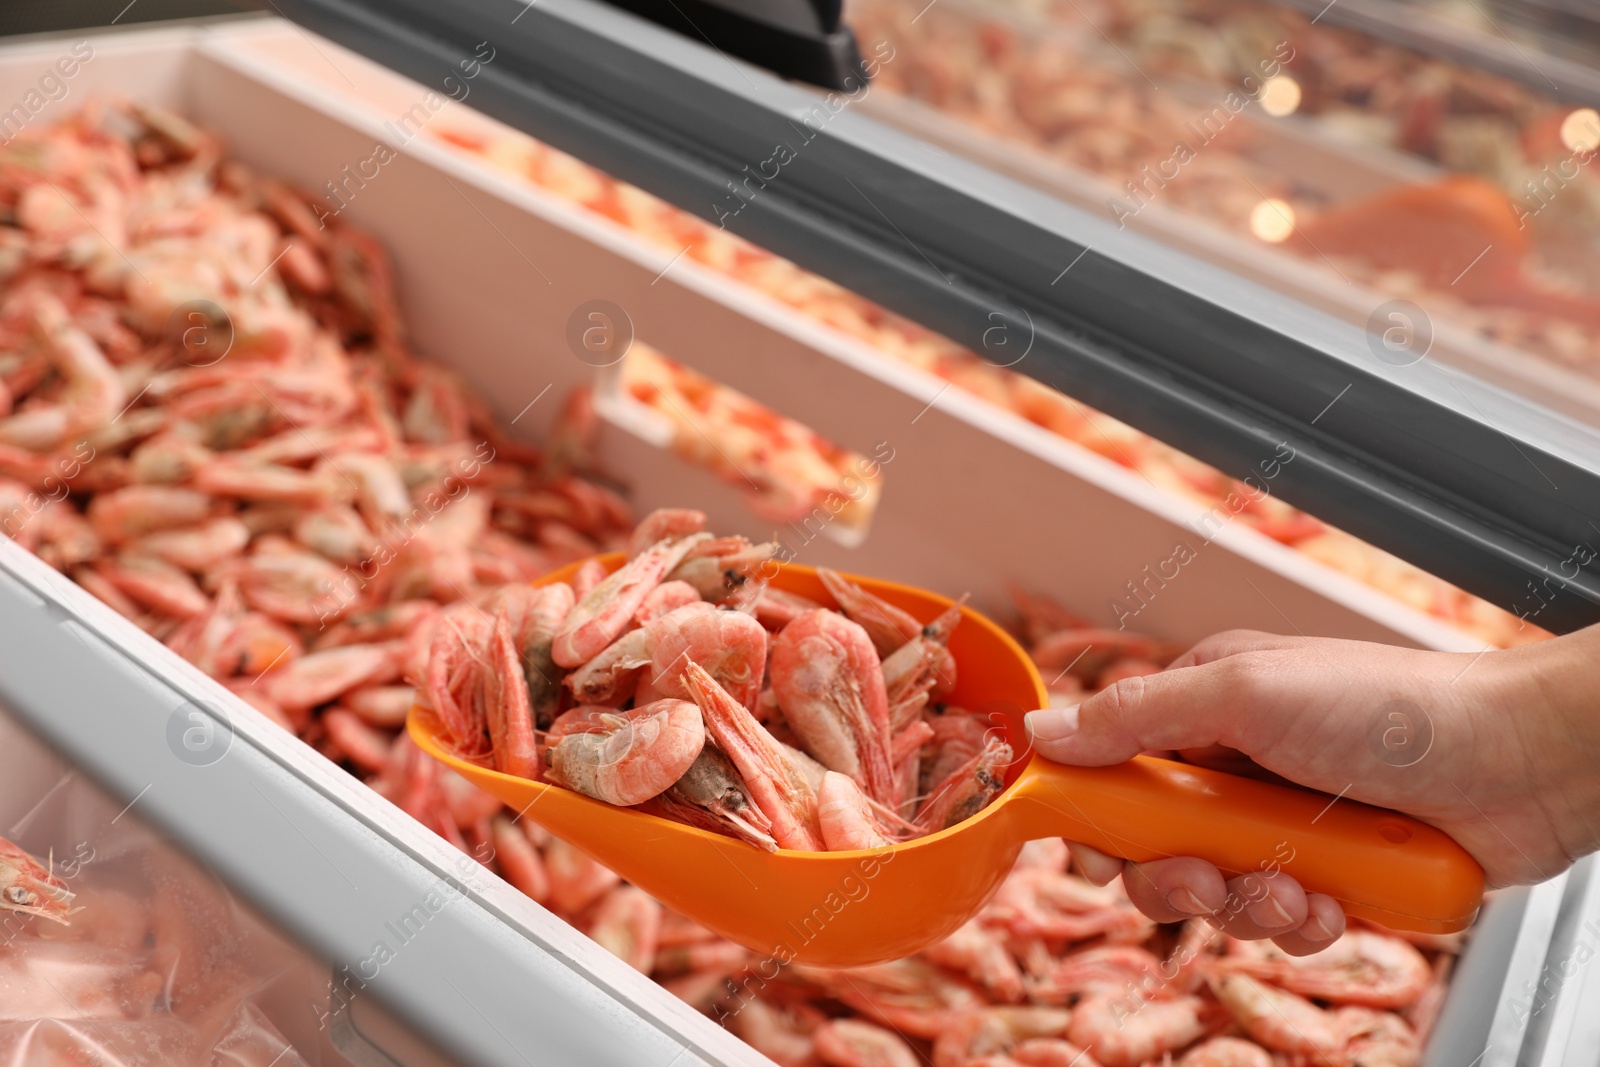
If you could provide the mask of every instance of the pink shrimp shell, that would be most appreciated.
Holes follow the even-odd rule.
[[[761,690],[767,662],[767,633],[753,618],[740,612],[711,609],[699,600],[666,615],[649,626],[652,657],[650,680],[656,692],[682,698],[690,696],[682,678],[690,660],[704,668],[740,704],[753,711]]]
[[[583,729],[564,735],[550,751],[547,780],[620,807],[637,805],[669,789],[691,766],[704,745],[705,731],[699,707],[683,700],[665,699],[625,712],[612,712],[599,717],[601,729]]]
[[[831,770],[825,773],[818,794],[818,825],[828,851],[845,851],[883,847],[891,844],[875,827],[867,799],[857,784],[847,776]]]

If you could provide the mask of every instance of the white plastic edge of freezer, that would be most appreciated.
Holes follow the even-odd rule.
[[[877,354],[693,264],[644,246],[620,227],[591,218],[427,139],[418,139],[351,203],[351,220],[374,230],[395,252],[406,312],[418,350],[453,361],[509,417],[527,410],[531,428],[547,429],[556,405],[528,402],[592,378],[594,370],[561,349],[569,310],[600,292],[629,309],[643,339],[867,454],[874,440],[861,426],[888,426],[898,442],[875,527],[857,550],[819,538],[801,557],[951,589],[970,588],[991,607],[1009,577],[1091,612],[1145,565],[1162,559],[1202,510],[1079,448]],[[298,38],[345,69],[368,68],[376,81],[396,76],[290,28],[251,26],[98,34],[95,58],[68,88],[75,94],[116,87],[175,105],[225,131],[239,156],[312,188],[368,153],[384,121],[362,102],[337,98],[251,52],[251,37]],[[1468,650],[1476,643],[1239,526],[1226,527],[1155,599],[1139,626],[1176,640],[1235,625],[1296,629]],[[70,611],[84,621],[66,629],[105,637],[93,666],[119,650],[163,685],[225,709],[245,747],[313,788],[277,794],[300,803],[329,799],[439,877],[459,855],[35,559],[6,545],[7,568],[36,593],[37,611]],[[697,1053],[714,1062],[747,1062],[754,1053],[498,882],[471,895],[543,951],[524,952],[509,938],[507,958],[585,978],[597,988],[567,993],[624,1020],[604,1031],[620,1043],[655,1026],[693,1037]],[[605,440],[613,468],[630,474],[641,506],[705,499],[719,526],[760,532],[735,493],[708,474],[624,432]],[[0,100],[19,99],[70,38],[0,47]],[[106,748],[110,734],[72,738],[113,788],[132,798],[146,785]],[[389,910],[368,905],[350,930],[320,914],[299,917],[358,959],[369,949],[350,934]],[[0,685],[50,700],[40,677],[49,660],[12,659]],[[524,985],[469,1007],[504,1020],[527,1015],[535,998]],[[558,268],[543,295],[523,249],[535,249]],[[402,991],[420,969],[400,961],[382,975]],[[147,736],[117,730],[119,745],[165,746],[157,729]],[[220,826],[211,848],[240,852]],[[153,788],[142,803],[163,808]]]

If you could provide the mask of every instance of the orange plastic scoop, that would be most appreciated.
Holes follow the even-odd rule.
[[[991,805],[954,828],[892,847],[848,853],[765,852],[746,843],[468,763],[448,755],[435,737],[439,725],[427,709],[412,709],[409,733],[425,751],[670,906],[733,941],[778,960],[833,966],[867,965],[906,956],[949,934],[976,913],[1000,885],[1027,840],[1062,835],[1136,862],[1177,855],[1201,856],[1231,874],[1284,869],[1312,891],[1333,895],[1349,913],[1405,930],[1444,933],[1468,926],[1482,900],[1483,872],[1467,852],[1439,830],[1403,815],[1309,792],[1144,756],[1116,766],[1090,769],[1059,765],[1030,752],[1022,715],[1046,702],[1045,686],[1024,650],[992,621],[967,608],[948,644],[957,662],[957,687],[948,702],[987,716],[1019,755],[1006,772],[1007,788]],[[852,575],[863,587],[926,622],[952,602],[920,589]],[[833,602],[812,568],[787,564],[772,584],[828,605]],[[546,582],[570,578],[569,568],[547,575]],[[614,569],[621,554],[603,558]]]

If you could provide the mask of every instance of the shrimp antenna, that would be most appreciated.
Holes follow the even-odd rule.
[[[869,796],[862,792],[870,807],[879,818],[902,829],[913,831],[920,830],[913,822],[907,820],[894,809]]]

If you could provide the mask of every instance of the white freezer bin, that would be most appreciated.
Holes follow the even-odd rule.
[[[716,529],[785,540],[801,560],[972,595],[976,606],[1003,615],[1008,581],[1050,595],[1085,615],[1114,626],[1110,603],[1183,540],[1200,549],[1136,618],[1138,629],[1180,641],[1239,626],[1478,652],[1478,644],[1237,524],[1220,523],[1142,478],[696,266],[643,245],[619,226],[584,215],[421,135],[400,143],[391,124],[436,93],[280,21],[246,20],[195,27],[101,34],[51,119],[98,91],[116,91],[173,108],[224,133],[233,156],[309,189],[321,189],[384,142],[400,151],[347,199],[346,217],[380,237],[395,259],[404,318],[415,350],[456,367],[516,430],[542,437],[570,387],[599,385],[603,465],[629,485],[639,513],[668,503],[704,507]],[[204,860],[289,935],[339,967],[370,960],[396,920],[459,870],[461,855],[26,552],[8,543],[0,546],[0,701],[50,744]],[[372,997],[462,1063],[627,1064],[634,1067],[765,1062],[761,1057],[508,886],[480,872],[370,979]],[[737,491],[662,447],[661,430],[617,393],[615,368],[593,368],[566,347],[568,321],[581,304],[598,298],[622,307],[640,339],[866,455],[884,454],[881,503],[864,538],[845,537],[825,520],[774,530],[746,509]],[[1600,905],[1586,863],[1570,876],[1492,903],[1457,978],[1429,1064],[1512,1063],[1530,1036],[1544,1063],[1562,1063],[1566,1027],[1593,1026],[1598,991],[1569,975],[1530,1027],[1510,1003],[1549,961],[1559,965]],[[20,98],[74,39],[50,37],[0,47],[0,100]],[[230,747],[205,766],[179,759],[168,732],[198,709]],[[391,1062],[429,1062],[357,997],[350,1018]],[[446,102],[451,124],[490,121]]]

